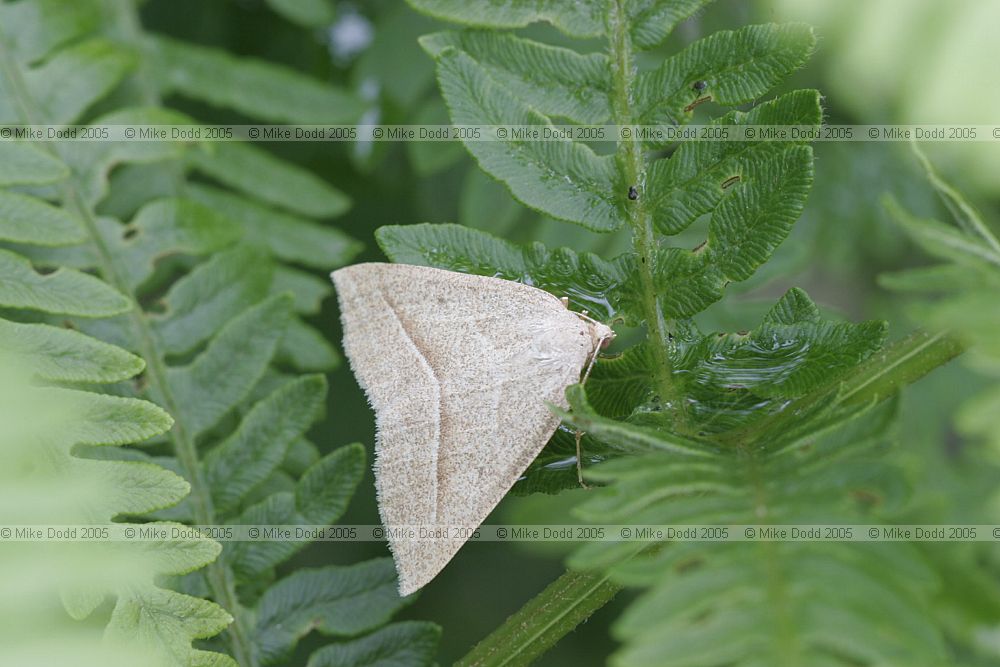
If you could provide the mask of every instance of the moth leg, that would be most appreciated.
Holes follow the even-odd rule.
[[[581,441],[584,434],[581,430],[575,430],[576,452],[576,464],[578,476],[578,481],[581,487],[585,489],[590,489],[591,487],[584,482],[582,471],[582,446]]]
[[[576,451],[576,461],[579,485],[586,489],[591,488],[583,481],[582,468],[582,447],[581,443],[584,433],[578,429],[575,431]],[[585,384],[596,361],[600,351],[604,345],[610,338],[604,336],[597,344],[592,352],[585,371],[581,380],[581,384]]]

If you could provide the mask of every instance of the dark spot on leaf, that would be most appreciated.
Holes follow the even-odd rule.
[[[127,227],[124,231],[122,236],[124,240],[130,240],[134,238],[138,235],[138,229],[134,227]]]
[[[737,182],[741,181],[741,175],[734,175],[724,180],[721,184],[721,189],[728,189],[729,187]]]
[[[692,89],[697,92],[701,92],[707,88],[708,84],[705,80],[698,80],[692,85]]]
[[[628,192],[628,198],[634,201],[639,198],[639,194],[636,186],[630,186]]]
[[[697,569],[703,565],[704,561],[702,557],[696,557],[692,558],[686,559],[678,563],[675,569],[679,573],[689,572]]]
[[[866,507],[872,507],[881,504],[883,498],[877,493],[868,489],[855,489],[850,493],[859,504]]]

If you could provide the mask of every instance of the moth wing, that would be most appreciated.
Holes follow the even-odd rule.
[[[545,403],[565,406],[564,389],[577,381],[594,345],[588,326],[551,295],[529,286],[498,279],[414,266],[371,263],[344,268],[332,274],[341,304],[345,352],[376,413],[377,428],[375,472],[380,514],[388,532],[404,596],[420,588],[440,572],[474,530],[485,519],[548,441],[560,422]],[[425,528],[415,539],[392,529],[404,527]]]

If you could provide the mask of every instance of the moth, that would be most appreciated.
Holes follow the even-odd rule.
[[[533,461],[559,425],[559,418],[549,410],[549,403],[566,409],[565,388],[580,381],[601,347],[615,335],[608,326],[569,310],[564,302],[539,288],[501,279],[404,264],[367,263],[340,269],[332,274],[341,309],[345,350],[353,371],[374,410],[377,424],[375,473],[379,511],[397,567],[401,596],[418,590],[438,574]]]

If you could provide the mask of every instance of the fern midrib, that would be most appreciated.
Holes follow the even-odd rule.
[[[762,540],[759,544],[763,557],[766,581],[765,588],[776,622],[773,630],[776,656],[780,661],[779,666],[796,667],[802,663],[802,651],[794,630],[786,584],[780,565],[782,557],[776,541]],[[760,460],[751,447],[741,445],[737,454],[747,462],[748,476],[752,484],[754,504],[752,509],[753,515],[757,515],[759,508],[769,508],[769,498],[762,478]]]
[[[632,232],[633,246],[639,260],[637,269],[640,277],[641,300],[649,336],[653,343],[655,364],[654,373],[657,389],[662,401],[673,408],[675,417],[675,429],[686,434],[686,409],[673,377],[672,366],[668,351],[670,343],[669,328],[657,298],[654,277],[656,257],[656,243],[652,217],[644,200],[646,167],[640,143],[635,141],[620,141],[616,156],[625,187],[635,186],[639,191],[639,197],[625,205],[625,213]],[[627,13],[623,5],[624,0],[613,0],[609,4],[607,23],[612,81],[611,104],[614,123],[620,126],[633,125],[634,115],[632,104],[635,65],[632,53]]]
[[[554,645],[558,640],[576,628],[596,611],[612,599],[622,587],[611,580],[607,573],[600,573],[567,571],[535,598],[527,603],[455,664],[462,667],[497,667],[532,664],[544,651],[538,652],[540,643]],[[531,631],[525,632],[525,614],[531,614],[533,621],[542,616],[542,623]],[[501,648],[504,653],[494,660]],[[582,591],[573,590],[581,586]]]
[[[217,560],[208,565],[206,578],[214,597],[233,616],[233,622],[227,630],[234,657],[242,667],[256,667],[257,661],[252,642],[252,625],[247,619],[236,593],[235,576],[230,567],[222,560]],[[186,473],[190,474],[192,480],[197,476],[197,482],[192,482],[192,496],[196,491],[201,496],[208,512],[206,525],[214,525],[217,521],[212,504],[210,488],[200,473],[201,467],[196,446],[190,438],[186,438],[185,443],[190,452],[187,463],[181,463]],[[138,15],[136,3],[131,0],[118,0],[116,13],[124,38],[131,44],[141,44],[144,35]],[[162,99],[157,88],[150,83],[154,78],[144,58],[140,58],[137,75],[140,94],[145,104],[156,107],[162,106]],[[183,170],[179,165],[172,163],[168,166],[168,173],[171,180],[172,190],[176,196],[182,196],[185,189],[186,181]],[[158,362],[165,358],[155,344],[157,338],[151,337],[152,342],[156,348]],[[166,385],[165,370],[162,377]]]
[[[138,300],[119,270],[118,263],[100,233],[93,214],[84,202],[78,178],[72,175],[60,185],[63,202],[83,223],[98,256],[98,270],[107,282],[132,301],[132,307],[127,314],[138,341],[141,355],[146,363],[146,374],[150,384],[156,387],[165,403],[162,407],[174,417],[174,425],[170,432],[176,456],[191,486],[191,498],[196,522],[202,525],[215,525],[216,520],[208,487],[201,474],[196,444],[185,428],[171,390],[163,360],[166,356],[146,320]],[[217,560],[207,566],[207,579],[216,599],[234,618],[234,623],[228,629],[233,638],[232,645],[234,657],[241,666],[250,667],[254,665],[248,631],[243,626],[232,574],[228,567]],[[0,39],[0,65],[13,93],[22,122],[33,125],[40,124],[42,117],[25,83],[6,39]],[[48,144],[44,143],[38,147],[59,160],[58,154]]]
[[[584,594],[575,597],[572,603],[567,607],[559,611],[533,632],[527,641],[510,654],[499,665],[511,665],[528,646],[537,642],[549,629],[554,627],[564,619],[569,617],[572,612],[583,605],[588,599],[590,595],[594,594],[601,588],[610,583],[609,575],[605,574],[594,578]]]

